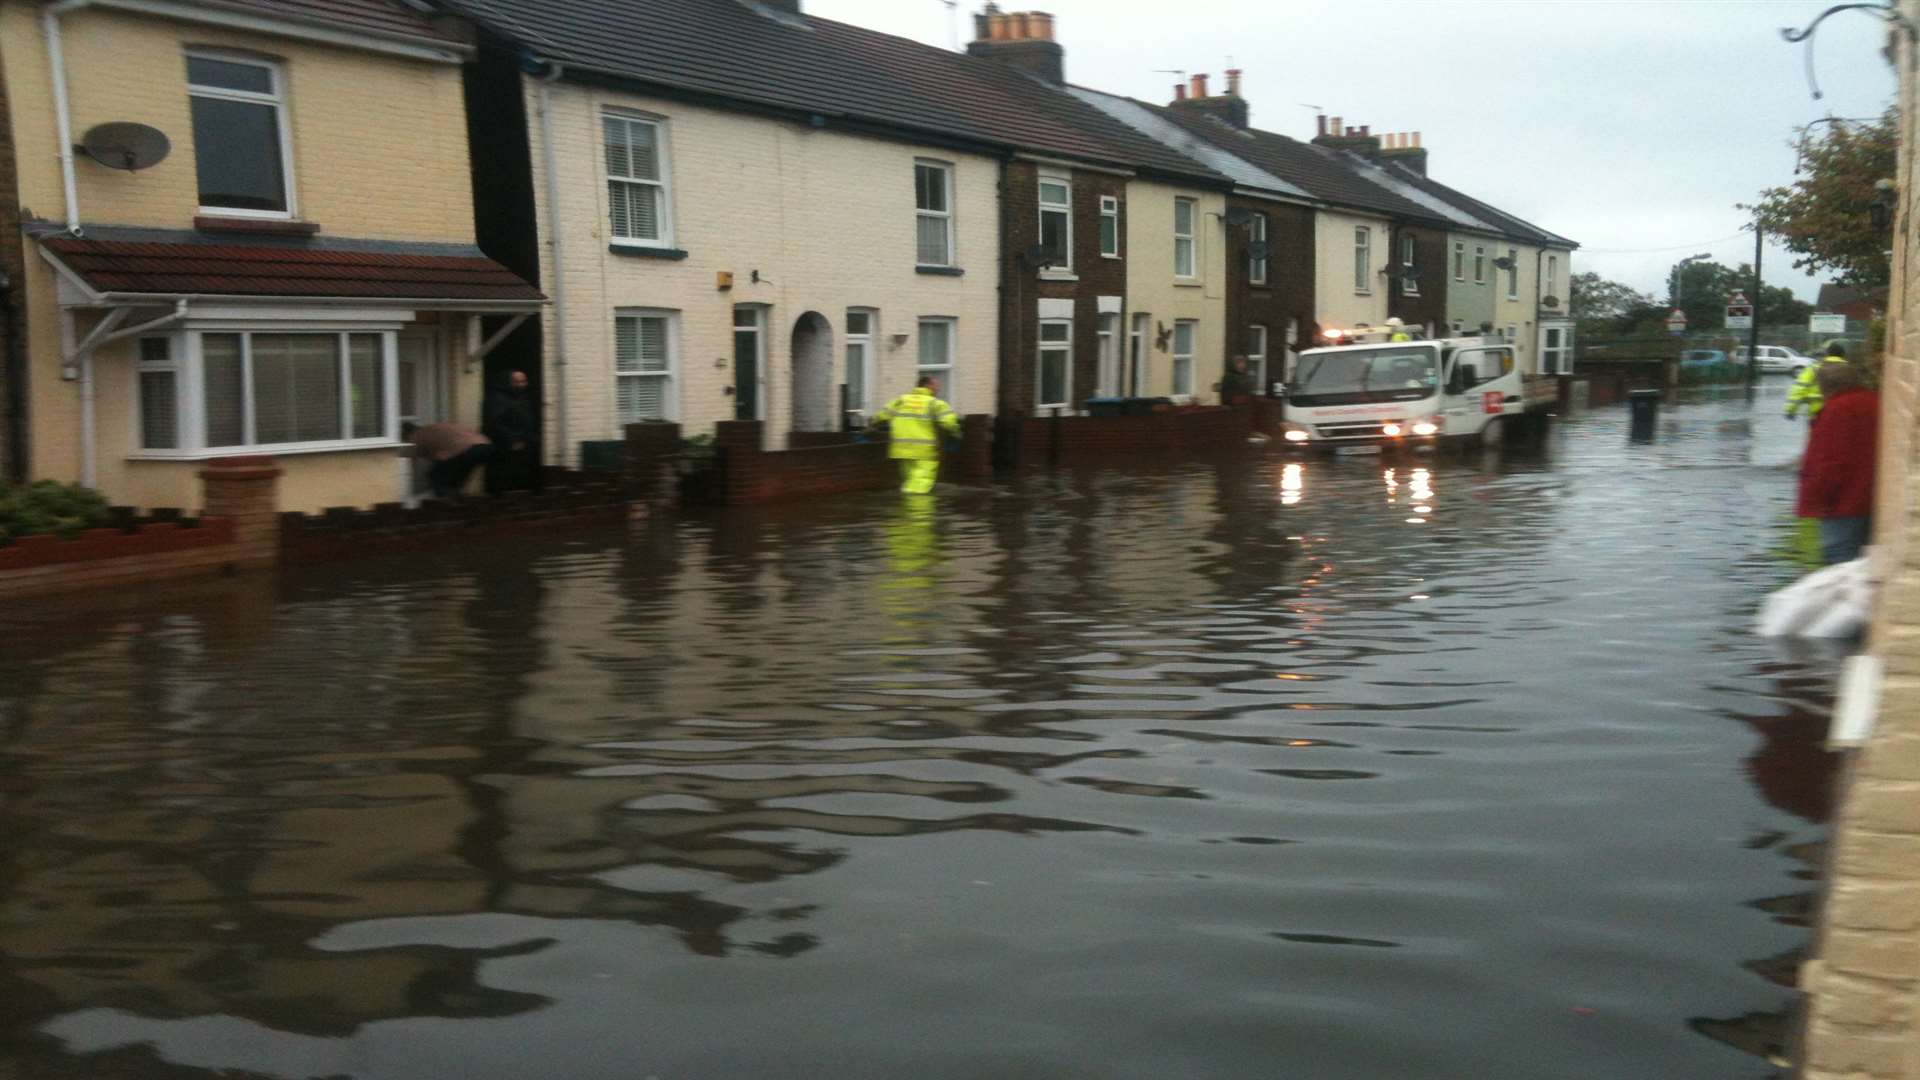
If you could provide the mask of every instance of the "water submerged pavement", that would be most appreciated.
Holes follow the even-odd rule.
[[[1831,763],[1821,749],[1834,659],[1784,653],[1746,632],[1760,597],[1792,577],[1791,462],[1804,431],[1779,420],[1778,382],[1752,411],[1738,395],[1668,409],[1657,445],[1629,446],[1619,408],[1571,420],[1542,453],[1408,459],[1284,459],[1035,477],[904,504],[892,493],[402,558],[0,613],[0,1075],[435,1078],[1135,1077],[1718,1078],[1771,1076],[1826,821]]]

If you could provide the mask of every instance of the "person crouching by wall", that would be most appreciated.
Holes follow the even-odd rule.
[[[431,462],[427,474],[430,490],[435,498],[452,498],[460,493],[474,469],[488,463],[495,455],[495,447],[486,436],[446,423],[419,425],[408,422],[402,425],[401,437],[413,445],[415,454]]]
[[[1877,394],[1865,387],[1859,368],[1849,363],[1822,363],[1815,374],[1822,403],[1818,422],[1813,426],[1802,464],[1796,515],[1817,520],[1822,561],[1829,565],[1858,558],[1869,536],[1873,504],[1880,404]]]

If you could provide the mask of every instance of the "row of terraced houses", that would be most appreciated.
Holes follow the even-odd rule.
[[[1206,400],[1235,355],[1267,386],[1327,327],[1385,322],[1508,337],[1528,373],[1564,373],[1572,348],[1565,300],[1573,243],[1431,179],[1417,133],[1380,134],[1324,116],[1306,141],[1253,127],[1238,71],[1192,78],[1161,105],[1069,84],[1050,15],[984,8],[962,53],[811,16],[792,0],[0,0],[0,271],[5,275],[3,459],[8,476],[85,482],[130,506],[193,506],[204,459],[259,453],[281,460],[283,506],[369,505],[406,493],[394,452],[404,420],[477,421],[486,380],[524,369],[542,406],[545,462],[564,466],[635,421],[672,420],[694,435],[725,419],[763,419],[769,441],[842,428],[931,373],[960,412],[1016,416],[1075,410],[1099,395]]]

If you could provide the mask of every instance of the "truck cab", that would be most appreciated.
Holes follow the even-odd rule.
[[[1335,330],[1327,335],[1334,344],[1301,352],[1286,383],[1283,441],[1298,449],[1326,449],[1433,445],[1443,440],[1498,444],[1527,407],[1527,392],[1510,342],[1480,337],[1422,339],[1403,333],[1368,332],[1346,333]]]

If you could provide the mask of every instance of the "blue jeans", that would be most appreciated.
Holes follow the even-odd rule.
[[[1850,561],[1858,558],[1869,536],[1871,517],[1836,517],[1818,519],[1820,550],[1823,563],[1827,565]]]

